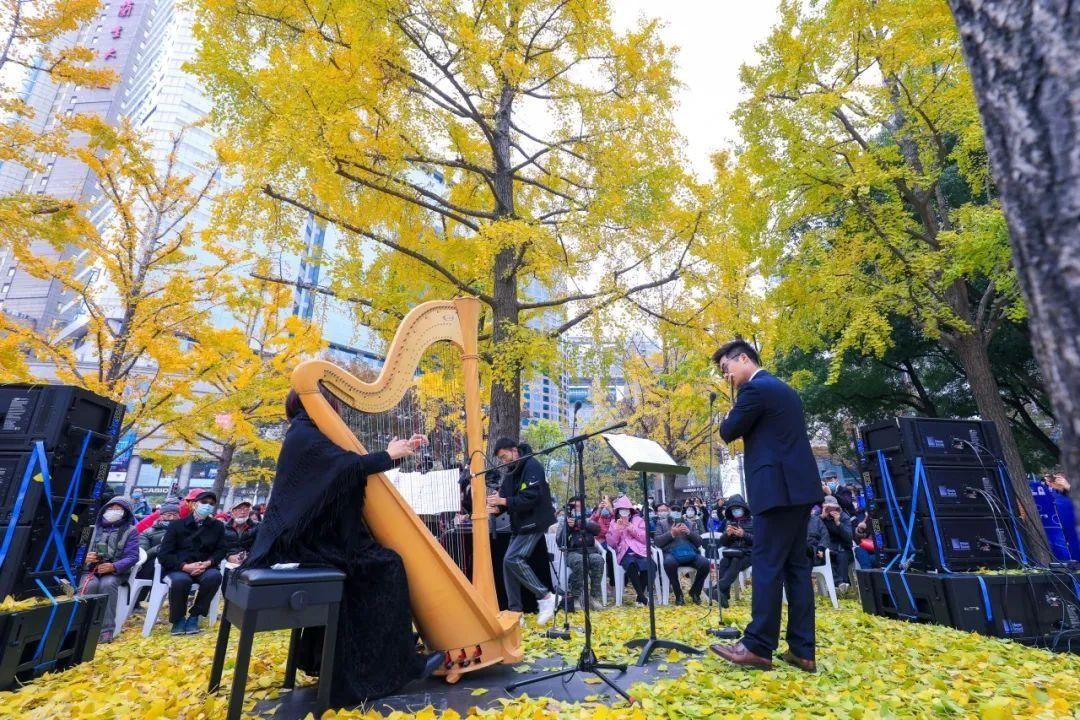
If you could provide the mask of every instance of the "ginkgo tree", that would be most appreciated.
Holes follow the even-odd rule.
[[[323,0],[286,4],[273,0],[199,0],[197,32],[202,45],[193,66],[216,104],[215,118],[249,194],[250,206],[269,214],[284,206],[333,225],[345,236],[344,250],[330,276],[341,296],[360,297],[385,310],[388,332],[395,316],[421,300],[464,294],[479,297],[486,306],[484,332],[490,364],[490,437],[519,434],[521,373],[528,366],[554,358],[553,341],[586,318],[643,289],[672,282],[695,257],[698,212],[693,195],[685,192],[679,140],[673,128],[673,49],[661,42],[656,22],[644,22],[624,33],[613,29],[610,6],[603,0],[511,0],[453,2],[449,0]]]
[[[281,433],[272,430],[285,424],[284,399],[290,387],[290,373],[300,360],[317,354],[325,347],[319,327],[291,313],[294,291],[283,285],[249,277],[235,277],[225,294],[223,306],[231,321],[224,327],[206,334],[203,341],[214,356],[214,368],[201,377],[201,391],[206,393],[204,400],[198,403],[198,411],[186,413],[166,429],[169,438],[191,449],[195,456],[209,456],[218,462],[213,491],[222,499],[226,486],[231,483],[234,462],[246,456],[250,460],[243,465],[251,472],[241,474],[241,485],[256,481],[267,481],[265,464],[257,461],[274,459],[280,449]],[[265,274],[267,260],[265,255],[255,265],[255,274]]]
[[[848,351],[882,355],[890,341],[893,316],[908,318],[927,336],[941,341],[958,359],[981,417],[996,423],[1012,479],[1030,517],[1035,517],[1018,448],[989,358],[988,344],[1001,324],[1024,317],[1025,310],[1010,259],[1008,232],[991,178],[970,79],[961,57],[959,40],[946,2],[913,0],[841,0],[824,4],[792,1],[782,3],[780,22],[760,49],[761,61],[742,71],[748,97],[736,114],[745,146],[741,157],[770,206],[770,230],[763,244],[762,272],[775,282],[774,304],[782,310],[778,335],[788,346],[814,347],[831,338],[835,372]]]
[[[100,222],[90,222],[91,207],[79,205],[64,234],[27,235],[11,247],[21,270],[35,277],[55,282],[80,307],[69,323],[30,327],[12,315],[0,314],[0,335],[8,344],[0,380],[30,380],[33,366],[47,365],[60,382],[78,385],[127,405],[122,434],[133,429],[136,443],[190,412],[199,398],[195,387],[229,362],[228,354],[217,352],[211,341],[222,337],[212,332],[210,313],[225,302],[225,281],[237,260],[236,250],[197,230],[192,213],[211,196],[218,174],[211,169],[201,181],[180,170],[177,153],[182,136],[175,136],[162,164],[154,161],[150,146],[125,122],[114,128],[95,116],[77,116],[69,120],[72,129],[81,133],[86,142],[67,151],[88,167],[98,181]],[[37,242],[49,242],[64,252],[46,254],[35,252]]]

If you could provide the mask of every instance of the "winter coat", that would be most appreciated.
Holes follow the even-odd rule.
[[[143,498],[136,502],[133,507],[133,513],[136,518],[142,518],[148,515],[152,512],[152,509],[148,502]]]
[[[135,520],[130,499],[117,495],[108,501],[108,505],[115,504],[124,508],[124,516],[115,523],[107,523],[104,518],[104,506],[98,516],[90,542],[90,549],[97,553],[99,545],[104,545],[104,552],[99,553],[99,563],[109,562],[113,564],[117,575],[123,575],[129,572],[138,561],[139,555],[138,533],[135,527]]]
[[[169,523],[164,521],[160,526],[156,524],[140,534],[138,538],[139,547],[147,553],[147,562],[150,566],[157,557]]]
[[[834,552],[850,551],[852,547],[852,524],[851,517],[845,512],[841,511],[838,524],[823,518],[823,515],[812,515],[808,529],[808,545],[818,549],[828,549]]]
[[[509,513],[512,534],[532,534],[545,532],[556,520],[549,487],[541,463],[534,457],[530,457],[516,463],[505,472],[499,495],[506,499],[505,511]]]
[[[666,522],[665,532],[657,534],[655,544],[667,555],[676,553],[679,547],[687,547],[691,553],[696,553],[702,544],[700,534],[694,530],[695,526],[693,522],[673,521],[669,518]],[[687,534],[677,536],[671,533],[671,528],[679,524],[685,524],[689,530]]]
[[[575,527],[572,531],[565,519],[559,522],[556,537],[556,541],[559,547],[578,552],[583,546],[591,554],[599,554],[600,550],[596,547],[596,539],[600,530],[600,525],[590,520],[586,520],[584,528]]]
[[[632,513],[628,526],[624,527],[619,524],[617,519],[613,521],[609,529],[607,538],[609,547],[615,549],[617,560],[621,562],[627,552],[631,552],[640,557],[646,557],[646,525],[644,520],[634,508],[628,497],[622,496],[615,501],[614,508],[618,519],[618,509],[625,508],[631,509]]]
[[[225,529],[223,523],[212,518],[197,522],[193,514],[168,524],[165,536],[158,553],[159,561],[166,572],[179,571],[184,564],[212,560],[212,566],[217,566],[224,558],[228,550],[225,539]]]
[[[250,519],[247,523],[241,526],[236,525],[231,521],[225,524],[225,541],[228,548],[228,553],[231,554],[240,550],[249,551],[254,543],[257,533],[257,525],[250,522]]]
[[[724,534],[720,541],[723,546],[730,549],[749,551],[753,544],[753,518],[749,507],[741,495],[736,494],[729,498],[724,509],[726,526],[734,525],[742,529],[744,534],[740,537]],[[742,508],[744,512],[741,518],[736,519],[732,511],[737,508]]]
[[[593,512],[590,519],[599,526],[599,531],[597,534],[597,539],[603,543],[607,541],[607,534],[610,528],[613,518],[613,514],[603,518],[599,509]]]
[[[140,533],[153,526],[156,522],[160,515],[160,511],[155,511],[138,522],[137,527]],[[182,519],[186,517],[191,513],[191,509],[187,502],[180,503],[179,517]]]

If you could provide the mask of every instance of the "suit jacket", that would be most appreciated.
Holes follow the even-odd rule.
[[[749,508],[756,515],[775,508],[811,505],[822,502],[824,496],[808,437],[801,400],[793,389],[781,380],[762,370],[740,389],[735,405],[721,424],[720,435],[727,443],[742,437],[745,447],[744,465]]]

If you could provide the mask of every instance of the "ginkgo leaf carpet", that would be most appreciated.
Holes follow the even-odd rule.
[[[327,717],[452,719],[461,717],[613,720],[725,718],[901,718],[912,717],[1001,719],[1015,717],[1080,719],[1080,656],[1059,654],[937,626],[910,624],[864,614],[854,601],[846,600],[838,611],[820,602],[817,611],[819,674],[808,675],[779,663],[773,672],[746,671],[727,666],[709,653],[690,658],[674,653],[659,652],[644,674],[640,669],[617,681],[640,702],[633,707],[607,698],[603,686],[580,676],[574,680],[594,690],[573,703],[551,697],[510,697],[502,690],[508,672],[468,678],[468,706],[444,709],[436,700],[427,708],[410,705],[413,712],[370,708],[327,712]],[[222,691],[208,696],[206,688],[216,632],[172,638],[166,625],[157,625],[151,638],[142,638],[133,619],[114,643],[99,646],[95,659],[62,673],[46,675],[16,691],[0,693],[0,717],[21,720],[136,719],[171,718],[190,720],[224,717],[232,660],[227,661]],[[245,717],[286,717],[292,713],[281,686],[288,633],[263,633],[256,638],[245,706]],[[625,607],[594,613],[595,650],[602,660],[634,663],[637,653],[622,646],[626,640],[647,635],[648,615],[645,609]],[[514,679],[576,662],[582,644],[580,631],[569,641],[546,639],[531,618],[524,640],[527,663],[514,669]],[[704,648],[713,640],[705,631],[716,623],[715,611],[692,605],[683,607],[662,606],[657,609],[657,635]],[[741,627],[749,617],[745,600],[728,611],[727,620]],[[580,626],[581,615],[574,615],[570,624]]]

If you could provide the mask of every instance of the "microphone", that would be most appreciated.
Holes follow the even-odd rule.
[[[717,398],[717,394],[714,390],[710,392],[709,400],[710,406],[714,404]]]
[[[575,418],[582,406],[582,402],[580,401],[576,401],[573,406],[573,410]]]

